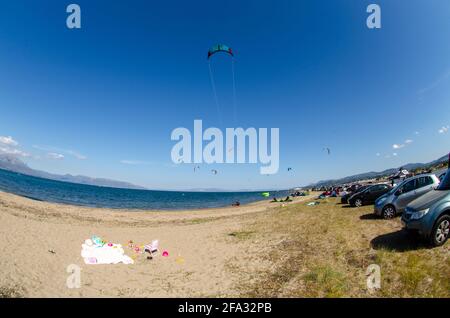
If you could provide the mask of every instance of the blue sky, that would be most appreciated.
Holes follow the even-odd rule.
[[[55,173],[70,173],[128,181],[154,189],[222,188],[227,189],[284,188],[307,184],[314,181],[400,166],[405,163],[431,161],[450,151],[450,40],[450,2],[445,0],[423,1],[195,1],[75,1],[82,9],[82,30],[69,30],[66,26],[66,6],[72,2],[58,1],[18,1],[2,1],[0,16],[0,136],[13,138],[7,149],[28,154],[24,159],[31,167]],[[259,164],[204,165],[194,174],[193,165],[173,165],[169,154],[174,143],[169,135],[176,126],[192,129],[194,119],[202,119],[205,127],[263,127],[280,129],[280,169],[278,174],[269,176],[259,175]],[[226,56],[218,56],[213,65],[222,116],[218,116],[211,87],[206,59],[208,47],[223,42],[233,48],[236,54],[235,65],[237,117],[234,121],[230,63]],[[371,3],[380,4],[382,12],[382,29],[370,30],[366,27],[366,6]],[[331,155],[325,154],[324,147],[331,148]],[[211,174],[210,169],[218,169],[218,175]]]

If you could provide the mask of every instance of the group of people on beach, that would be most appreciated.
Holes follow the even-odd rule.
[[[291,202],[292,200],[289,195],[285,198],[287,199],[282,200],[284,199],[282,199],[279,200],[275,197],[274,196],[271,202]]]

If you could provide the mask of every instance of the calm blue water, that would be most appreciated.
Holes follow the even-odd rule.
[[[243,204],[265,199],[261,196],[261,192],[185,192],[140,190],[122,189],[84,185],[57,181],[29,176],[0,169],[0,190],[16,194],[37,200],[69,204],[85,206],[114,208],[137,209],[161,209],[166,210],[189,209],[217,207],[229,206],[234,202],[238,200]],[[271,196],[284,197],[287,195],[287,191],[281,191],[277,192],[271,192]]]

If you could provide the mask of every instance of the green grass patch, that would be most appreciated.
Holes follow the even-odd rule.
[[[328,265],[324,266],[319,266],[315,267],[309,272],[302,277],[306,284],[306,291],[308,296],[319,297],[342,297],[346,295],[348,288],[346,276],[342,273],[334,269],[331,266]]]
[[[401,225],[398,218],[390,220],[376,219],[370,217],[373,213],[373,206],[366,206],[359,208],[351,208],[337,203],[339,199],[329,198],[317,206],[309,207],[302,203],[286,206],[283,210],[273,211],[255,218],[251,231],[234,232],[232,236],[248,238],[251,234],[262,248],[258,257],[269,265],[259,271],[257,279],[248,280],[242,279],[242,296],[253,297],[446,297],[450,297],[450,256],[448,244],[438,248],[426,248],[423,244],[415,243],[401,231]],[[367,288],[365,275],[367,267],[372,264],[380,265],[381,272],[381,289],[376,292],[370,293]]]
[[[256,232],[252,231],[233,231],[235,232],[228,233],[228,236],[237,238],[238,239],[243,240],[248,239]]]
[[[0,289],[0,298],[20,298],[24,297],[23,294],[23,290],[20,286],[14,285],[10,285],[12,286],[1,286]]]

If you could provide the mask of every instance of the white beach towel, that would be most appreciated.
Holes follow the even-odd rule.
[[[93,244],[94,245],[88,244],[92,242],[87,241],[82,245],[81,256],[83,257],[86,264],[116,264],[120,263],[129,264],[133,264],[134,262],[131,258],[124,254],[124,250],[120,244],[105,245],[101,246]]]

